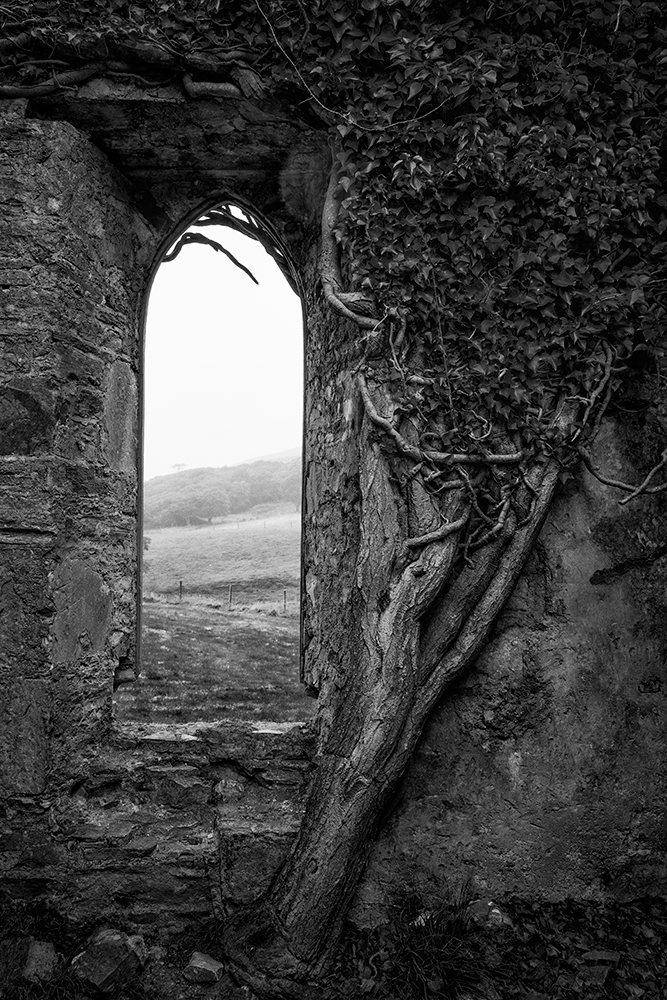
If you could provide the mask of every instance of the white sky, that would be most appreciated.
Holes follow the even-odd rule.
[[[259,281],[259,287],[223,254],[201,244],[184,247],[174,261],[160,265],[150,292],[146,329],[144,408],[144,479],[172,472],[176,464],[194,467],[228,465],[301,446],[303,394],[303,343],[301,302],[289,287],[277,266],[258,243],[224,227],[208,227],[196,230],[221,243],[247,267]]]

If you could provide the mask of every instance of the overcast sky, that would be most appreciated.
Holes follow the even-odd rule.
[[[172,472],[177,464],[193,467],[228,465],[301,446],[303,338],[301,300],[292,292],[277,266],[258,243],[226,228],[210,227],[200,231],[224,244],[258,279],[259,286],[222,254],[200,244],[185,246],[175,261],[160,265],[150,293],[146,329],[144,447],[144,479]]]

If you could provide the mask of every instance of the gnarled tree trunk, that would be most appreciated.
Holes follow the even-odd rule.
[[[367,847],[385,807],[407,766],[429,714],[447,687],[471,666],[487,639],[543,524],[557,482],[557,463],[536,460],[514,505],[494,536],[467,561],[462,559],[459,541],[469,515],[471,500],[462,489],[452,489],[439,495],[426,490],[411,458],[395,454],[377,422],[378,411],[390,412],[393,404],[380,375],[354,378],[348,370],[328,406],[320,395],[315,407],[328,418],[314,421],[313,461],[319,472],[317,498],[321,505],[306,533],[314,546],[323,543],[318,533],[346,532],[349,538],[339,537],[339,562],[330,558],[327,574],[310,592],[315,599],[307,625],[314,634],[307,651],[309,669],[322,688],[321,736],[317,768],[299,835],[262,908],[244,915],[228,935],[228,953],[239,973],[258,992],[271,997],[304,995],[301,984],[318,973],[335,943],[366,861]],[[354,488],[338,479],[345,466],[356,469]],[[339,593],[339,619],[334,625],[330,612]],[[408,420],[398,424],[406,441],[412,432]],[[339,506],[347,515],[335,510],[336,483],[342,490]],[[339,344],[333,355],[339,361],[346,355]],[[345,488],[357,501],[346,504]],[[316,433],[327,425],[338,433]],[[327,470],[321,471],[328,453],[331,459]],[[329,386],[337,380],[329,371]]]

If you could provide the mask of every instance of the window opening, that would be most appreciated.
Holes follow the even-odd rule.
[[[261,223],[244,209],[226,204],[209,211],[179,237],[160,264],[150,291],[145,329],[143,466],[144,472],[142,601],[139,679],[116,692],[117,718],[171,723],[229,719],[288,723],[310,717],[315,707],[299,680],[303,383],[303,325],[301,304],[289,261]]]

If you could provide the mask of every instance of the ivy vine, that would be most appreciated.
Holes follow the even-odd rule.
[[[666,283],[665,107],[667,103],[667,11],[661,3],[638,0],[460,0],[313,0],[203,0],[154,0],[140,5],[119,0],[40,0],[0,7],[2,29],[0,95],[41,94],[100,72],[140,76],[146,86],[178,78],[191,98],[203,94],[294,97],[331,137],[333,172],[325,214],[323,287],[333,306],[358,324],[359,384],[366,409],[384,443],[412,462],[428,490],[464,490],[474,498],[468,543],[476,544],[498,526],[531,458],[555,455],[563,465],[580,456],[598,476],[585,446],[631,356],[645,350],[661,365]],[[630,494],[661,489],[652,471],[642,489],[614,482]],[[387,412],[374,399],[372,385],[390,387]]]

